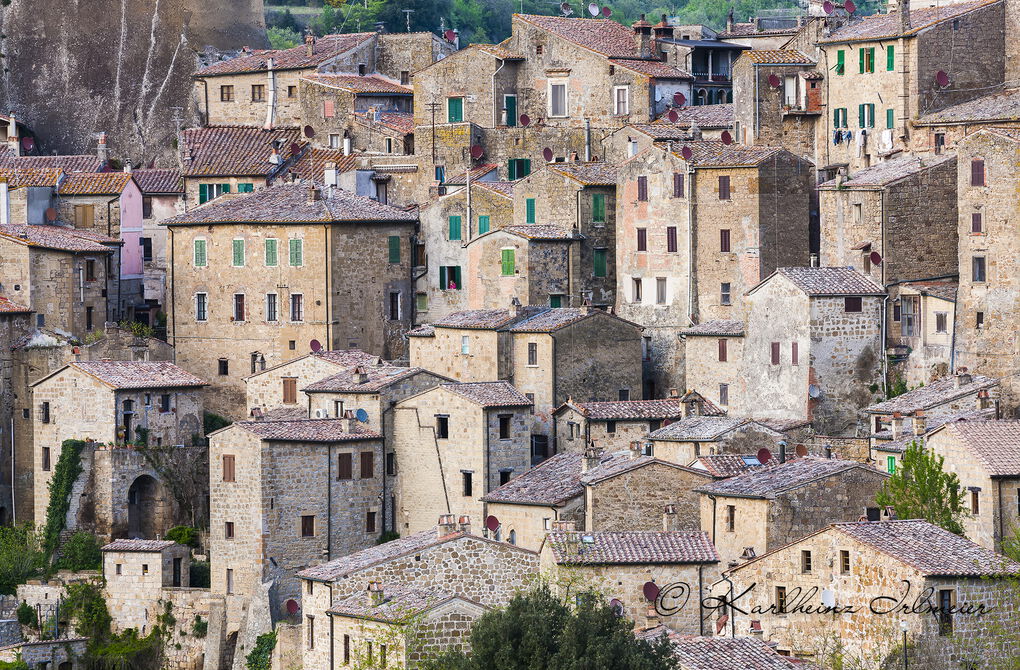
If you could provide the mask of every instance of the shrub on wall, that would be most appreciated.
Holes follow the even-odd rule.
[[[72,571],[93,570],[99,570],[102,566],[102,558],[100,545],[96,537],[91,533],[83,531],[77,531],[60,548],[61,556],[57,564],[59,568]]]
[[[255,644],[251,651],[246,658],[246,666],[247,670],[270,670],[271,666],[271,658],[272,652],[276,645],[277,640],[277,636],[275,631],[257,636]]]
[[[82,471],[81,460],[81,452],[87,443],[79,440],[66,440],[62,443],[60,456],[53,469],[53,473],[49,486],[49,500],[43,532],[43,549],[47,560],[51,559],[59,546],[60,534],[65,529],[67,513],[70,507],[70,497],[74,483]]]

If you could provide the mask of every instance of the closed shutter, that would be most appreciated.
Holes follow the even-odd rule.
[[[333,118],[335,115],[335,106],[333,100],[323,100],[323,114],[324,118]]]
[[[374,452],[361,452],[360,459],[361,471],[359,476],[363,479],[370,479],[374,477]]]
[[[461,270],[460,266],[452,266],[448,269],[452,280],[455,284],[455,286],[458,290],[462,287],[461,278]]]
[[[875,125],[875,103],[870,103],[866,105],[867,117],[867,126],[872,129]]]
[[[594,251],[593,264],[594,276],[599,277],[607,277],[607,253],[606,249],[595,249]]]
[[[833,128],[837,128],[841,127],[840,122],[840,109],[836,107],[833,111]]]
[[[461,240],[461,216],[457,215],[451,215],[448,220],[448,228],[449,240],[454,241]]]
[[[771,364],[776,365],[780,363],[780,342],[771,342]]]
[[[981,233],[983,224],[982,219],[982,214],[977,212],[972,213],[972,233]]]
[[[297,401],[297,378],[286,378],[282,380],[283,386],[283,402],[286,404],[295,404]]]
[[[730,252],[731,250],[730,229],[720,229],[720,252]]]
[[[866,70],[866,48],[859,48],[859,73],[863,74]]]
[[[674,253],[678,251],[677,242],[677,228],[674,226],[670,226],[666,228],[667,236],[667,252]]]
[[[730,200],[730,176],[719,176],[719,198],[722,200]]]
[[[894,45],[889,45],[886,49],[886,62],[887,71],[893,71],[895,68],[895,54]]]
[[[673,173],[673,198],[680,198],[684,197],[684,173]]]
[[[278,239],[267,239],[265,242],[265,265],[268,267],[275,267],[278,263]]]
[[[638,193],[638,201],[648,201],[647,180],[647,176],[640,176],[637,181]]]
[[[517,179],[516,159],[509,159],[507,165],[508,176],[508,180],[513,181]]]
[[[837,54],[836,75],[843,75],[845,72],[845,50],[838,50]]]
[[[531,159],[519,159],[520,163],[519,164],[520,166],[518,172],[520,177],[524,177],[530,175],[531,169]]]
[[[481,234],[487,233],[490,229],[490,219],[489,215],[480,215],[478,218],[478,233]]]
[[[225,482],[235,482],[235,455],[222,455],[222,461],[223,469],[222,480]]]
[[[243,267],[245,263],[245,257],[244,240],[238,240],[234,239],[232,243],[233,260],[232,261],[233,266],[238,267]]]
[[[596,223],[605,223],[606,219],[605,196],[604,194],[592,194],[592,220]]]
[[[389,263],[394,264],[400,263],[400,236],[389,236],[388,243]]]
[[[886,128],[890,129],[894,128],[894,110],[889,108],[886,112]]]
[[[636,230],[637,234],[637,251],[647,251],[647,230],[644,228],[640,228]]]
[[[983,159],[977,158],[971,160],[971,186],[985,186],[985,168]]]
[[[208,188],[208,184],[199,184],[199,204],[203,204],[209,200]]]
[[[536,222],[536,200],[533,198],[526,198],[526,223],[532,224]]]
[[[194,265],[197,267],[203,267],[207,265],[206,241],[200,239],[194,241]]]
[[[799,346],[797,342],[791,342],[791,361],[792,365],[799,365]]]
[[[338,480],[349,480],[353,479],[353,461],[351,453],[340,453],[338,456]]]
[[[859,113],[858,124],[861,129],[866,127],[866,104],[860,104],[858,109]]]
[[[463,121],[463,98],[448,98],[448,122],[453,123],[458,123]]]
[[[231,191],[231,187],[229,183],[224,183],[220,185],[221,191],[221,193],[230,193]]]
[[[515,272],[515,249],[501,249],[501,271],[503,276],[512,276]]]
[[[291,266],[296,267],[303,265],[303,248],[301,239],[289,239],[289,262]]]
[[[719,362],[727,362],[727,339],[718,339],[718,358]]]

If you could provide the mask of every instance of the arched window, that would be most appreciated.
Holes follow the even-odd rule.
[[[515,530],[510,530],[508,538],[508,542],[512,545],[516,545],[516,534]]]

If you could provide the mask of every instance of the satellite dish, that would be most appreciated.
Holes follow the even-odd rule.
[[[57,220],[57,213],[56,208],[50,207],[45,210],[45,215],[47,220],[51,222]]]
[[[309,345],[312,352],[317,353],[322,350],[322,344],[316,339],[312,339]]]
[[[949,76],[945,71],[939,70],[936,74],[935,79],[936,83],[939,87],[944,88],[948,86],[950,82]]]
[[[678,91],[674,93],[673,97],[673,101],[675,105],[679,106],[683,106],[686,102],[686,98],[683,93]]]
[[[21,141],[22,148],[26,152],[30,152],[34,149],[35,145],[35,141],[33,137],[24,137]]]
[[[821,600],[822,604],[826,607],[834,607],[836,603],[835,595],[832,590],[828,589],[823,589],[821,593]]]
[[[836,6],[829,0],[825,0],[822,6],[823,10],[826,14],[832,14]]]
[[[775,88],[779,88],[781,84],[781,80],[778,76],[774,74],[770,74],[768,78],[768,82],[771,87]]]
[[[604,18],[608,18],[612,15],[612,11],[610,7],[606,6],[604,6],[601,13]]]
[[[531,119],[527,114],[521,114],[519,118],[519,123],[520,121],[521,126],[527,127],[530,123]]]
[[[480,159],[484,154],[484,148],[480,145],[473,145],[470,149],[470,154],[473,159]]]
[[[593,18],[597,16],[602,12],[598,5],[594,3],[590,3],[588,6],[588,12]]]
[[[659,594],[660,590],[659,586],[650,580],[643,585],[642,590],[644,597],[649,601],[655,601]]]
[[[290,146],[290,151],[291,155],[295,155],[299,152],[301,147],[298,143],[292,143]]]
[[[288,599],[286,602],[286,609],[289,615],[293,616],[297,614],[300,608],[300,607],[296,600],[292,599]]]
[[[852,0],[846,0],[844,5],[844,9],[851,14],[856,11],[856,6]]]
[[[457,36],[455,31],[451,29],[447,29],[443,34],[445,40],[449,42],[453,43]]]
[[[568,16],[572,14],[573,10],[568,2],[563,2],[560,6],[561,12],[564,16]]]
[[[624,608],[623,604],[620,600],[616,599],[612,599],[610,602],[610,608],[617,617],[622,617],[624,614]]]
[[[546,162],[551,162],[553,159],[553,152],[551,148],[547,147],[543,149],[543,157]]]
[[[802,458],[807,456],[808,452],[807,447],[803,444],[798,444],[795,448],[795,452],[798,457]]]
[[[303,130],[305,137],[309,138],[313,138],[315,135],[315,131],[313,127],[309,125],[306,125]]]
[[[672,419],[666,418],[664,419],[663,419],[660,425],[661,427],[665,427],[669,425],[674,421],[670,420]]]
[[[369,418],[366,409],[360,408],[356,411],[355,416],[358,421],[362,423],[367,423]]]
[[[679,120],[679,115],[676,111],[671,109],[667,114],[667,118],[671,123],[675,123]]]
[[[724,145],[728,145],[732,143],[733,139],[731,135],[728,131],[722,131],[720,138]]]
[[[758,460],[761,465],[767,465],[772,459],[772,455],[771,451],[767,448],[763,447],[757,452],[756,456]]]
[[[821,395],[821,391],[819,387],[811,383],[808,390],[809,396],[812,398],[819,398]]]
[[[688,161],[692,158],[693,152],[690,148],[685,146],[681,149],[681,154],[684,159]]]
[[[485,525],[488,530],[495,532],[499,528],[500,524],[498,519],[495,515],[491,515],[486,518]]]
[[[872,252],[869,256],[870,262],[874,265],[881,265],[882,261],[882,256],[877,252]]]

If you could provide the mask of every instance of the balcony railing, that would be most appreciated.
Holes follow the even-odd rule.
[[[692,73],[697,81],[707,81],[725,83],[731,81],[731,72],[720,72],[712,73],[696,71]]]

